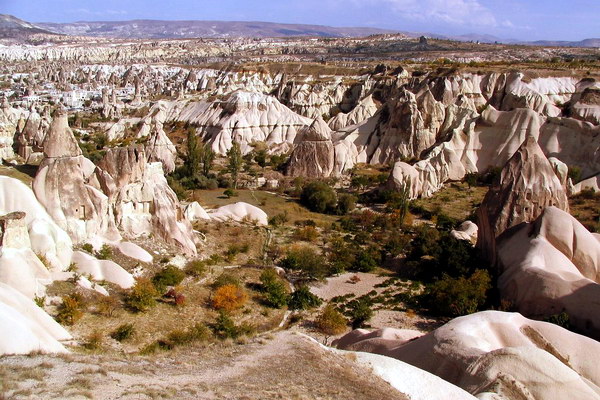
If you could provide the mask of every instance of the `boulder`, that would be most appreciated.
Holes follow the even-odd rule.
[[[207,220],[211,219],[210,216],[198,202],[192,202],[185,208],[184,213],[186,217],[189,221],[195,221],[200,219]]]
[[[244,202],[238,202],[230,205],[223,206],[215,210],[212,210],[208,212],[211,219],[224,222],[231,220],[238,221],[246,221],[255,223],[264,226],[268,225],[268,216],[264,211],[259,208]]]
[[[104,280],[115,284],[122,288],[126,289],[130,288],[134,285],[135,281],[134,277],[120,266],[114,262],[109,260],[99,260],[89,254],[79,251],[75,251],[73,255],[73,261],[77,268],[78,272],[91,275],[94,280],[100,281]]]

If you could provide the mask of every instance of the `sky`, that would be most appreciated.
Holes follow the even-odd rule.
[[[403,31],[436,33],[446,35],[455,35],[475,33],[492,35],[505,39],[534,40],[577,40],[600,37],[600,0],[263,0],[259,1],[235,0],[0,0],[0,13],[10,14],[30,22],[108,21],[138,19],[253,21],[314,24],[336,26],[369,26]]]

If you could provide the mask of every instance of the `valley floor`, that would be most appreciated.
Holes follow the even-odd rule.
[[[38,355],[26,356],[8,356],[0,358],[0,382],[4,395],[0,394],[1,399],[153,399],[171,398],[186,399],[407,399],[366,368],[355,363],[351,358],[330,352],[303,335],[289,331],[281,331],[254,338],[243,346],[233,342],[184,348],[153,356],[112,356],[74,353],[61,356]]]

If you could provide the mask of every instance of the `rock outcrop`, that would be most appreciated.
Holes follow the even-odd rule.
[[[234,141],[239,143],[244,154],[252,150],[251,143],[256,142],[265,142],[268,146],[286,143],[294,143],[297,133],[306,126],[310,125],[312,121],[295,113],[282,104],[274,97],[260,93],[241,91],[235,91],[225,100],[211,103],[199,102],[190,102],[176,115],[171,114],[171,118],[180,121],[184,121],[198,126],[197,132],[204,142],[208,142],[217,154],[225,155]]]
[[[341,339],[343,349],[380,354],[400,360],[434,374],[482,399],[546,399],[553,398],[600,399],[600,375],[595,359],[600,353],[600,343],[586,337],[575,334],[553,324],[527,319],[517,313],[506,313],[495,311],[486,311],[455,319],[432,332],[410,341],[379,337],[380,330],[372,333],[365,331],[353,332],[350,340]]]
[[[300,176],[311,178],[316,178],[329,177],[332,173],[334,169],[335,154],[333,145],[331,139],[331,131],[326,123],[319,117],[308,127],[301,131],[297,138],[297,143],[290,157],[287,168],[286,174],[293,177]]]
[[[565,312],[569,315],[569,323],[578,330],[596,339],[600,339],[600,317],[597,312],[600,302],[600,235],[588,232],[578,221],[567,213],[555,207],[548,207],[534,222],[521,224],[506,232],[499,240],[497,246],[501,274],[498,280],[498,285],[502,297],[508,301],[520,312],[530,317],[545,318]]]
[[[533,221],[549,206],[555,206],[567,211],[569,207],[566,192],[549,161],[544,154],[533,136],[529,136],[502,170],[500,183],[492,187],[486,195],[477,213],[479,230],[477,246],[482,250],[484,256],[494,264],[496,257],[496,238],[507,229],[520,223]]]
[[[68,125],[67,114],[63,112],[58,112],[54,119],[43,143],[45,157],[41,163],[33,183],[33,189],[39,202],[43,205],[55,222],[68,233],[75,243],[81,243],[96,236],[104,237],[111,240],[118,240],[120,236],[116,229],[108,196],[89,182],[95,171],[95,165],[83,156],[79,147]]]
[[[105,156],[99,163],[96,171],[97,185],[108,196],[109,202],[114,210],[115,225],[124,235],[135,237],[152,233],[167,242],[177,245],[189,254],[196,254],[195,239],[190,222],[183,216],[183,211],[175,194],[166,181],[161,163],[148,163],[146,153],[141,146],[130,146],[132,147],[108,149]]]
[[[268,225],[268,216],[264,211],[257,207],[243,202],[237,202],[237,203],[226,205],[210,211],[208,213],[211,219],[224,222],[231,220],[241,222],[248,222],[264,226]]]

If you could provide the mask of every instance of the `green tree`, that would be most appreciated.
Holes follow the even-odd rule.
[[[228,171],[231,175],[233,183],[233,188],[237,189],[238,180],[238,176],[240,171],[243,164],[243,159],[241,149],[239,143],[234,142],[231,148],[227,151],[228,163]]]
[[[210,173],[215,157],[215,153],[212,149],[208,143],[202,144],[202,149],[200,159],[201,164],[202,162],[202,172],[204,176],[208,177]]]
[[[427,287],[424,294],[425,301],[432,311],[440,315],[451,317],[455,317],[473,313],[481,309],[487,299],[487,293],[491,288],[491,279],[487,271],[483,270],[476,270],[472,275],[467,278],[463,276],[456,278],[445,275],[439,280]]]
[[[255,152],[254,159],[254,161],[262,168],[266,167],[267,161],[267,151],[264,149],[260,149]]]
[[[187,156],[184,161],[185,167],[189,175],[193,177],[198,176],[201,170],[200,166],[202,154],[202,145],[198,141],[195,130],[191,127],[187,127]]]
[[[312,211],[323,213],[328,212],[335,212],[337,204],[337,196],[334,190],[329,185],[324,182],[318,181],[313,181],[304,186],[300,198],[300,202]]]
[[[306,246],[295,246],[288,252],[286,256],[281,262],[281,267],[287,270],[296,271],[300,272],[310,279],[324,279],[331,271],[326,259],[315,251],[312,247]]]

